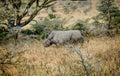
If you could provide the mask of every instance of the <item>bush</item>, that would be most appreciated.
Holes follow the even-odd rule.
[[[89,25],[92,25],[88,23],[89,19],[84,20],[86,21],[78,20],[74,26],[73,25],[71,29],[74,30],[80,30],[81,31],[83,36],[87,36],[88,33],[91,26]]]
[[[47,38],[48,35],[54,30],[67,30],[68,28],[65,29],[65,27],[64,29],[62,25],[64,25],[64,23],[68,20],[59,18],[54,14],[48,14],[48,17],[45,18],[41,20],[38,20],[36,24],[33,24],[32,27],[33,30],[26,29],[28,30],[22,30],[22,33],[25,35],[32,35],[30,34],[35,35],[39,35],[40,40],[41,39],[43,39]]]
[[[99,17],[95,17],[93,18],[94,22],[92,23],[88,23],[89,19],[88,19],[84,21],[80,20],[70,29],[76,30],[80,30],[83,36],[87,36],[88,37],[92,36],[97,37],[101,37],[106,35],[109,36],[109,34],[112,38],[114,35],[114,31],[110,30],[110,33],[109,31],[106,23],[101,23],[97,20],[98,18]]]
[[[37,25],[33,25],[34,31],[35,36],[36,35],[40,35],[40,38],[44,39],[46,36],[45,31],[46,33],[45,28],[45,26],[43,25],[35,24]]]
[[[85,30],[85,28],[83,24],[79,23],[78,23],[71,29],[76,30]]]
[[[22,30],[21,32],[25,35],[35,34],[34,33],[32,30],[26,29],[28,30]]]
[[[13,50],[8,50],[5,48],[1,48],[0,46],[0,76],[19,76],[18,69],[18,67],[17,66],[22,64],[26,58],[24,56],[23,58],[23,54],[27,51],[23,50],[25,51],[21,50],[17,51],[12,49]]]
[[[4,37],[5,39],[5,35],[6,36],[8,32],[6,28],[5,30],[5,27],[0,26],[0,39],[1,41]]]
[[[49,18],[52,19],[56,18],[57,17],[53,14],[49,14]]]
[[[100,12],[99,15],[99,16],[104,17],[101,19],[108,22],[108,26],[110,30],[112,27],[117,27],[115,25],[120,23],[120,17],[119,19],[120,15],[120,10],[119,9],[115,4],[115,0],[101,0],[100,3],[100,5],[99,5],[97,10]],[[106,11],[107,11],[107,12],[106,13]],[[115,23],[115,24],[114,25],[114,23]]]
[[[64,19],[57,18],[55,15],[51,14],[49,14],[48,17],[44,18],[43,20],[39,20],[37,23],[32,25],[33,30],[23,30],[22,33],[26,35],[34,34],[35,35],[39,35],[41,39],[45,39],[50,33],[51,31],[56,30],[67,30],[65,29],[64,29],[62,25],[64,24],[66,20]]]

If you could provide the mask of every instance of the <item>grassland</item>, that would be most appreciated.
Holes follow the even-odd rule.
[[[58,48],[55,46],[54,45],[50,47],[46,48],[43,46],[42,41],[34,40],[21,41],[16,45],[15,45],[12,43],[10,43],[6,45],[1,45],[0,47],[0,51],[12,51],[16,52],[23,51],[25,52],[21,54],[16,54],[18,55],[13,58],[12,57],[11,62],[14,64],[1,64],[0,66],[4,66],[3,70],[4,70],[6,74],[4,75],[1,74],[4,72],[0,71],[1,76],[89,76],[119,76],[120,72],[120,36],[117,36],[112,38],[108,37],[104,37],[96,38],[95,37],[88,39],[90,40],[85,40],[84,44],[81,47],[81,44],[74,45],[74,47],[66,46],[62,46]],[[80,54],[78,54],[73,50],[78,50]],[[19,62],[16,61],[19,60]],[[82,60],[81,58],[82,56]]]
[[[6,41],[5,44],[0,44],[0,76],[120,76],[120,36],[116,36],[111,38],[104,36],[106,37],[102,37],[96,38],[98,37],[92,37],[87,40],[86,39],[82,46],[81,44],[66,46],[61,46],[58,48],[55,46],[54,45],[47,48],[44,47],[42,43],[44,41],[40,41],[32,39],[20,39],[18,44],[16,45],[12,42],[7,43]],[[74,11],[70,11],[69,14],[67,14],[63,13],[63,9],[59,9],[61,8],[59,6],[55,6],[56,13],[55,11],[54,14],[62,19],[64,19],[69,20],[62,26],[67,27],[76,24],[76,21],[80,19],[84,20],[88,18],[90,18],[98,14],[98,11],[96,10],[96,6],[99,4],[97,0],[91,0],[92,2],[92,7],[90,11],[89,10],[87,14],[84,13],[84,11],[87,7],[88,6],[84,7],[78,8]],[[36,20],[37,20],[47,17],[49,13],[52,13],[48,10],[43,10],[41,11],[40,11],[35,19]],[[30,24],[27,25],[29,26],[24,27],[24,29],[28,29],[30,26]],[[118,6],[120,5],[119,2],[120,1],[116,2]],[[34,24],[32,21],[31,24]]]

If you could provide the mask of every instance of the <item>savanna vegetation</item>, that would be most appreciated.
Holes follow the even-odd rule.
[[[0,56],[0,76],[119,76],[120,74],[120,5],[120,1],[118,0],[82,0],[0,0]],[[44,41],[53,30],[80,30],[82,34],[85,38],[83,44],[79,43],[77,44],[73,44],[57,47],[53,45],[49,47],[44,47],[43,44]]]

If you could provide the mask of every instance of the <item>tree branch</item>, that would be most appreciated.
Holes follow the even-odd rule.
[[[21,6],[21,0],[11,0],[13,8],[18,9],[18,11]]]
[[[15,21],[16,25],[19,25],[20,23],[19,14],[22,1],[20,0],[12,0],[12,5],[15,10]]]
[[[7,5],[6,0],[1,0],[2,3],[4,8],[6,9],[4,10],[8,10],[8,3]]]
[[[10,28],[14,26],[14,22],[15,18],[14,20],[13,16],[9,16],[7,19],[8,23],[7,27]],[[3,4],[3,6],[5,10],[5,15],[8,11],[9,13],[9,10],[8,5],[6,0],[1,0]]]
[[[39,6],[39,0],[37,0],[36,3],[36,7]]]
[[[21,13],[23,14],[19,16],[19,20],[21,21],[21,20],[28,12],[28,10],[31,6],[36,0],[31,0],[26,7],[23,13]]]
[[[36,9],[26,21],[20,24],[21,28],[22,27],[26,25],[31,21],[33,20],[33,19],[41,9],[45,8],[49,3],[56,1],[57,0],[45,0],[41,5],[36,7]]]
[[[39,11],[40,9],[41,11],[42,7],[40,8],[35,10],[31,15],[25,22],[21,23],[20,24],[21,27],[25,26],[27,24],[31,21],[33,20],[33,19]]]
[[[6,23],[0,23],[0,24],[7,25],[9,24]]]

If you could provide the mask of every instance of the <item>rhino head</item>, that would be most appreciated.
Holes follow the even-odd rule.
[[[46,39],[43,44],[45,48],[46,47],[50,47],[48,46],[52,45],[52,41],[48,39]]]

